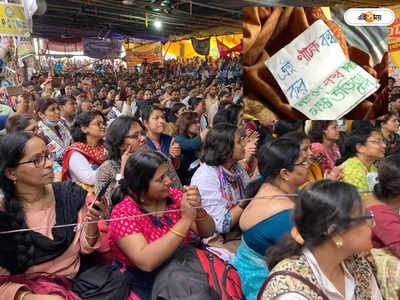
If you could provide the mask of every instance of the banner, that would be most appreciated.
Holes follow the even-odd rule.
[[[115,39],[106,39],[88,38],[84,38],[83,41],[83,45],[84,55],[89,57],[98,59],[105,58],[116,58],[120,57],[121,49],[121,42]]]
[[[224,43],[221,42],[217,39],[218,50],[221,58],[223,58],[228,54],[232,52],[242,52],[242,43],[239,44],[231,48],[227,47]]]
[[[129,68],[130,67],[143,63],[146,59],[148,63],[162,62],[162,47],[160,42],[155,42],[157,43],[144,44],[136,46],[135,45],[133,49],[130,49],[126,50],[126,60],[128,64]]]
[[[391,8],[394,12],[396,17],[395,21],[388,27],[389,43],[389,51],[391,52],[395,52],[399,50],[400,50],[400,5],[399,7]]]
[[[48,39],[40,39],[40,45],[41,49],[52,51],[68,53],[71,52],[82,52],[83,50],[83,45],[81,40],[68,39],[56,38],[50,38]]]
[[[18,49],[18,57],[19,59],[23,59],[31,55],[35,55],[35,50],[33,46],[31,38],[22,38],[20,41]]]
[[[0,35],[7,36],[28,36],[29,34],[28,26],[25,17],[24,13],[24,9],[22,6],[10,4],[0,4]]]
[[[194,49],[197,53],[201,55],[208,56],[210,51],[210,38],[205,39],[201,40],[195,38],[191,38],[191,42]]]

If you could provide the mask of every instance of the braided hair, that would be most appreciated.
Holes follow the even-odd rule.
[[[14,182],[6,176],[6,169],[12,169],[17,167],[19,162],[25,154],[26,143],[35,135],[27,132],[16,132],[2,137],[0,141],[0,188],[3,192],[4,196],[2,205],[4,210],[8,215],[11,221],[10,228],[15,229],[21,229],[28,228],[25,219],[23,210],[20,199],[18,199]],[[16,252],[17,264],[15,274],[25,273],[26,265],[32,265],[33,258],[35,250],[31,235],[24,232],[14,233],[12,236],[17,245]]]

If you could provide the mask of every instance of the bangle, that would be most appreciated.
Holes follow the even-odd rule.
[[[24,299],[26,295],[31,294],[33,293],[30,291],[25,291],[23,292],[19,295],[18,300],[23,300]]]
[[[172,228],[170,228],[170,231],[176,235],[184,239],[186,236],[183,234],[177,231]]]

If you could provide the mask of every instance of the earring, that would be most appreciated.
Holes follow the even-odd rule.
[[[343,241],[339,240],[340,241],[336,241],[336,244],[337,248],[341,248],[343,245]]]

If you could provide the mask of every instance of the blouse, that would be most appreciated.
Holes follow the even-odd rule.
[[[227,183],[226,189],[228,189],[232,196],[231,202],[224,198],[218,175],[218,167],[214,166],[210,166],[204,163],[196,170],[191,181],[191,185],[195,185],[198,187],[202,200],[202,204],[207,212],[214,220],[217,232],[222,233],[229,232],[230,227],[229,220],[230,215],[229,210],[242,198],[237,190],[229,183]],[[243,168],[239,168],[240,177],[245,188],[250,181],[250,179],[246,172]]]
[[[373,205],[368,207],[367,209],[374,214],[374,217],[376,225],[372,229],[372,243],[374,248],[382,248],[389,247],[398,258],[400,258],[400,215],[392,209],[389,205],[382,204],[380,205]]]
[[[134,216],[139,216],[148,212],[140,208],[129,196],[125,196],[125,198],[113,208],[110,219],[126,218],[110,222],[109,229],[109,233],[110,247],[117,261],[118,261],[124,265],[135,267],[135,264],[118,248],[117,241],[120,239],[133,234],[141,233],[149,244],[166,235],[170,230],[181,218],[181,211],[166,212],[162,217],[147,216],[139,217],[131,217]],[[173,210],[180,209],[180,205],[183,194],[182,192],[174,188],[170,188],[170,201],[167,202],[166,210]],[[188,232],[185,241],[189,241],[189,234]]]
[[[311,251],[307,249],[304,249],[303,252],[307,261],[311,268],[312,272],[316,278],[320,288],[325,295],[331,300],[356,300],[355,295],[355,280],[346,267],[344,263],[342,263],[342,267],[344,271],[345,279],[345,296],[343,296],[329,280],[323,272],[319,266],[317,261]],[[283,295],[278,296],[275,300],[310,300],[301,295],[297,293],[291,292],[293,293],[287,293]],[[374,276],[371,276],[371,282],[372,296],[371,300],[382,300],[382,298]]]
[[[99,238],[94,246],[90,246],[86,239],[87,238],[82,238],[83,227],[76,232],[74,240],[67,250],[60,256],[53,260],[28,268],[25,274],[40,273],[48,273],[55,274],[59,276],[65,276],[71,279],[77,275],[80,268],[80,254],[88,254],[99,248],[101,244],[101,239]],[[32,211],[25,213],[25,219],[29,228],[40,227],[42,228],[35,230],[51,239],[53,239],[52,231],[50,227],[56,225],[55,203],[49,207],[39,211]],[[0,295],[3,295],[1,299],[13,299],[20,288],[24,287],[24,285],[10,282],[0,286]],[[78,214],[78,223],[85,222],[88,209],[86,205],[83,205]],[[0,275],[10,275],[8,271],[0,267]]]

